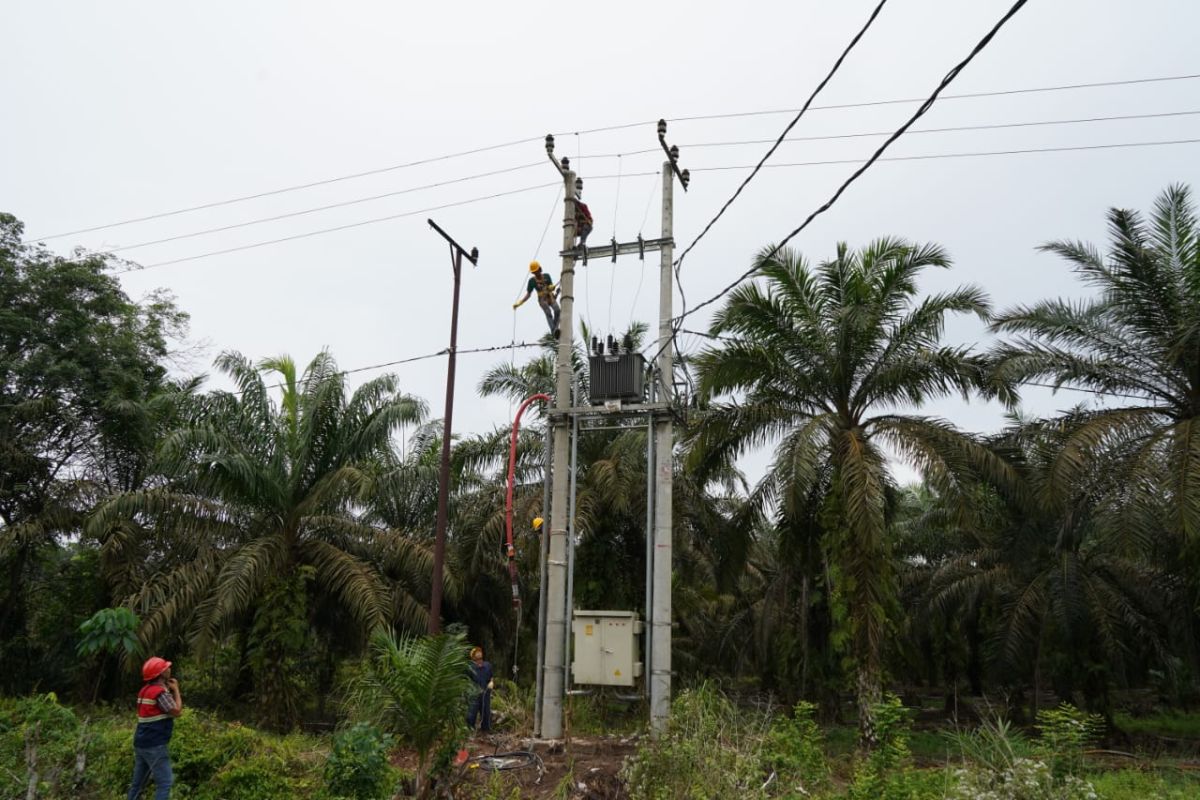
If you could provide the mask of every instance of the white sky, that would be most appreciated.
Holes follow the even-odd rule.
[[[539,138],[550,131],[581,171],[596,224],[593,242],[634,238],[642,227],[648,239],[658,233],[656,177],[601,179],[597,176],[658,171],[660,156],[586,157],[655,147],[654,119],[798,107],[875,5],[871,2],[511,3],[215,2],[200,4],[8,0],[0,55],[0,208],[16,214],[37,237],[529,137],[528,144],[47,242],[58,250],[123,246],[527,164],[536,166],[487,178],[121,253],[150,264],[554,181]],[[192,316],[192,335],[211,344],[206,359],[233,348],[255,359],[287,352],[303,363],[324,346],[350,369],[438,350],[447,342],[451,286],[447,250],[424,222],[429,215],[482,258],[463,283],[460,348],[504,344],[513,335],[512,301],[522,284],[557,190],[545,189],[124,275],[121,282],[135,298],[164,286]],[[968,282],[984,286],[998,308],[1082,291],[1063,264],[1033,248],[1052,237],[1105,241],[1103,213],[1112,205],[1145,208],[1170,181],[1197,182],[1196,144],[879,164],[792,244],[817,260],[843,239],[857,246],[885,233],[941,242],[955,257],[956,269],[927,276],[928,291]],[[1200,73],[1194,50],[1200,4],[1178,0],[1032,0],[948,91],[959,93]],[[924,96],[1009,6],[1009,0],[892,0],[817,105]],[[684,264],[684,289],[693,304],[745,269],[754,252],[791,230],[853,170],[844,164],[765,170]],[[950,101],[935,106],[919,128],[1200,110],[1199,80]],[[767,145],[700,148],[697,143],[774,138],[789,117],[772,115],[717,121],[672,122],[668,136],[694,174],[690,193],[676,193],[676,241],[687,244],[746,173],[703,168],[753,164]],[[1200,138],[1200,115],[1168,118],[909,136],[888,155],[918,155]],[[577,307],[601,332],[657,317],[657,257],[639,293],[639,261],[595,262],[577,274]],[[480,431],[508,420],[509,402],[476,398],[478,377],[505,354],[460,356],[455,430]],[[811,112],[792,136],[892,130],[912,111],[912,104]],[[881,138],[787,143],[773,162],[865,158]],[[405,390],[422,396],[441,414],[445,361],[436,359],[396,368]],[[1002,421],[998,406],[949,400],[926,409],[971,430],[992,430]],[[1049,413],[1083,397],[1034,389],[1026,396],[1030,412]],[[533,340],[545,326],[532,302],[516,316],[516,339]],[[559,210],[538,256],[558,278]],[[950,325],[950,341],[982,342],[982,326],[968,319]],[[574,131],[641,120],[648,124],[619,132],[572,135]]]

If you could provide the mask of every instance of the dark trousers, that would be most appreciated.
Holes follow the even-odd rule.
[[[490,690],[484,690],[470,698],[468,707],[467,720],[468,727],[474,732],[478,718],[480,722],[480,730],[485,733],[491,730]]]
[[[144,748],[134,747],[135,762],[132,782],[127,796],[128,800],[137,800],[148,779],[152,779],[156,787],[154,800],[168,800],[173,782],[173,773],[166,744],[154,747]]]

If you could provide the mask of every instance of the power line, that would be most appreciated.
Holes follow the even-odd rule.
[[[516,140],[427,158],[345,175],[235,197],[90,227],[39,237],[30,237],[26,241],[43,241],[174,216],[262,198],[385,173],[496,150],[543,140],[540,136]]]
[[[1200,110],[1181,111],[1140,114],[1118,115],[1052,120],[1041,120],[1012,123],[996,123],[915,129],[908,132],[908,136],[923,134],[1063,125],[1116,121],[1123,121],[1190,116],[1200,114]],[[876,137],[890,135],[892,131],[868,131],[837,134],[791,137],[785,138],[785,143],[823,141]],[[775,139],[754,139],[685,143],[681,145],[681,149],[693,149],[770,144]],[[600,153],[583,156],[582,160],[594,160],[636,156],[661,152],[660,146],[617,153]]]
[[[1006,129],[1117,121],[1153,119],[1200,115],[1200,110],[1181,111],[1051,120],[954,126],[938,128],[926,128],[908,131],[908,136],[923,134]],[[891,131],[874,131],[814,136],[788,137],[785,143],[798,142],[826,141],[857,138],[864,138],[890,135]],[[767,139],[751,140],[704,142],[683,145],[689,149],[765,144],[774,141]],[[622,155],[635,155],[645,152],[654,152],[657,148],[641,151],[635,151]]]
[[[1145,78],[1065,84],[1025,88],[942,95],[939,99],[945,101],[1101,88],[1179,81],[1200,78],[1200,73]],[[667,118],[667,122],[691,122],[790,114],[795,114],[796,108],[785,108],[674,117]],[[925,98],[898,98],[812,106],[809,111],[837,110],[924,102]],[[644,120],[581,130],[579,134],[588,134],[615,131],[656,124],[654,120]]]
[[[538,161],[433,183],[311,208],[193,232],[111,248],[99,254],[114,253],[154,245],[172,242],[306,215],[421,191],[519,171],[544,166],[544,162]]]
[[[49,240],[165,218],[194,212],[337,183],[541,141],[543,137],[539,135],[387,166],[205,203],[108,223],[25,239],[24,243]],[[968,93],[942,96],[941,101],[1147,84],[1199,79],[1200,73],[1145,78],[1070,84]],[[738,112],[672,117],[669,122],[689,122],[776,115],[795,113],[796,109],[767,109]],[[871,101],[812,106],[809,111],[845,109],[920,102],[921,98],[900,98]],[[581,130],[578,134],[600,133],[656,124],[655,119]],[[630,155],[655,151],[651,149],[646,151],[636,151]],[[575,132],[566,132],[558,135],[568,135]]]
[[[507,191],[412,211],[399,213],[334,227],[310,231],[286,237],[243,245],[145,265],[132,266],[116,272],[121,273],[144,270],[164,266],[281,243],[412,216],[516,194],[557,186],[559,182],[552,182]]]
[[[442,181],[271,216],[257,218],[237,223],[94,251],[94,255],[105,255],[219,233],[365,203],[543,166],[540,161],[475,174]],[[1107,121],[1178,117],[1200,114],[1200,110],[1127,115],[1065,120],[1037,121],[966,126],[912,131],[909,134],[1001,129]],[[889,132],[864,132],[825,136],[788,138],[785,142],[794,142],[884,136]],[[694,144],[687,147],[706,148],[769,143],[776,140],[745,140]],[[780,166],[808,166],[822,164],[857,163],[847,159],[764,166],[768,168]],[[614,158],[657,152],[658,148],[584,158]],[[736,166],[702,168],[697,171],[713,171],[751,168]],[[1043,150],[1023,150],[1019,151],[1001,151],[981,155],[993,155],[1023,152],[1039,152]],[[912,158],[956,157],[955,153]],[[626,177],[639,177],[657,173],[629,173]],[[594,179],[605,179],[612,176],[598,176]],[[884,158],[879,160],[901,160]]]
[[[342,376],[407,364],[428,360],[448,355],[449,347],[437,351],[376,364],[338,371],[335,375]],[[503,345],[456,350],[458,355],[493,352],[518,348],[541,347],[541,342],[518,342],[514,341]],[[282,388],[285,384],[275,384],[266,388]],[[231,394],[242,395],[245,391],[238,391]]]
[[[139,265],[117,270],[118,274],[163,266],[320,235],[425,213],[446,208],[464,205],[559,185],[559,183],[547,183],[493,194],[414,211],[400,213],[335,227],[315,230],[291,236],[244,245],[146,265]],[[1200,138],[1171,140],[1110,143],[1100,144],[1004,150],[925,154],[906,156],[882,157],[875,160],[887,162],[912,161],[1081,151],[1091,151],[1123,148],[1165,146],[1200,143]],[[831,159],[763,165],[765,169],[795,168],[859,163],[858,159]],[[720,165],[716,166],[690,168],[693,173],[748,169],[750,165]],[[624,173],[623,178],[658,176],[658,172]],[[590,181],[616,179],[616,175],[589,176]]]
[[[1086,151],[1138,147],[1148,147],[1200,143],[1200,138],[1102,144],[1018,149],[996,151],[982,151],[951,153],[942,153],[906,156],[882,157],[874,160],[881,162],[911,161],[962,158],[1060,152]],[[785,163],[765,165],[765,169],[788,168],[859,163],[858,159],[840,159]],[[747,169],[750,165],[730,165],[724,166],[692,168],[691,172],[702,172]]]
[[[809,215],[803,222],[783,238],[761,261],[771,259],[793,238],[806,228],[814,219],[834,205],[841,195],[885,153],[889,147],[932,107],[944,89],[957,78],[962,71],[992,40],[1002,27],[1025,6],[1028,0],[1017,0],[964,58],[947,73],[929,97],[870,157],[843,182],[829,199]],[[674,318],[677,330],[686,317],[715,302],[757,271],[756,265],[715,295],[689,310]]]
[[[939,99],[945,101],[1087,89],[1134,85],[1195,79],[1200,77],[1200,73],[1135,79],[1068,84],[1026,88],[942,95]],[[793,113],[795,109],[778,109],[685,117],[678,117],[672,120],[676,122],[724,119],[787,114]],[[926,98],[904,98],[815,106],[810,110],[836,110],[898,104],[924,103]]]
[[[778,149],[809,108],[820,93],[832,79],[850,53],[868,31],[888,1],[880,0],[864,24],[840,54],[825,77],[819,82],[803,105],[751,171],[739,185],[730,197],[681,254],[675,263],[677,279],[678,269],[688,254],[738,198],[749,183],[760,171],[765,163]]]

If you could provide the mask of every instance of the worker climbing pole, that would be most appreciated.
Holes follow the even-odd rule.
[[[536,293],[538,303],[546,317],[551,335],[557,335],[559,331],[559,322],[561,311],[558,301],[559,288],[554,285],[552,276],[542,270],[540,263],[535,260],[530,263],[529,268],[530,275],[526,288],[525,294],[512,306],[515,310],[526,302],[532,294]]]

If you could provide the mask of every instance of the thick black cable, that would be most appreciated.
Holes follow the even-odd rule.
[[[877,161],[881,158],[888,148],[931,108],[945,88],[953,82],[967,65],[986,47],[1009,20],[1027,4],[1028,0],[1017,0],[966,56],[947,73],[929,97],[870,157],[843,182],[829,199],[814,211],[798,226],[789,233],[759,261],[766,261],[773,257],[793,238],[801,232],[815,219],[833,206],[843,193]],[[681,324],[686,317],[715,302],[727,294],[758,270],[757,265],[744,273],[718,293],[698,305],[674,318],[676,324]]]
[[[882,11],[888,0],[880,0],[864,24],[843,50],[823,79],[819,82],[803,105],[752,170],[739,185],[731,196],[680,255],[675,263],[677,269],[689,253],[737,199],[746,187],[760,171],[765,163],[781,146],[791,131],[799,122],[816,98],[837,73],[843,63],[870,28]]]

